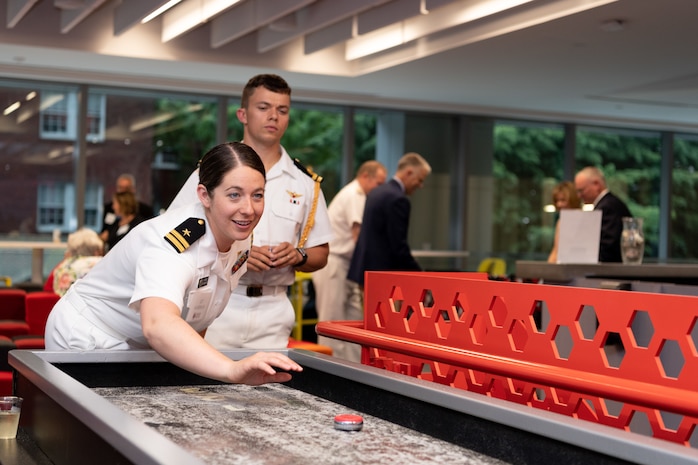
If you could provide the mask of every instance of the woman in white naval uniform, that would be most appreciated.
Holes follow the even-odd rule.
[[[288,381],[292,375],[274,370],[300,371],[301,367],[283,354],[260,352],[239,361],[233,361],[206,342],[203,337],[208,326],[223,311],[240,276],[245,272],[250,246],[249,236],[262,215],[264,205],[265,169],[255,151],[245,144],[234,142],[213,147],[201,160],[197,190],[198,200],[138,225],[83,278],[74,283],[52,310],[46,325],[46,346],[47,350],[152,349],[171,362],[199,375],[226,382],[254,384]]]

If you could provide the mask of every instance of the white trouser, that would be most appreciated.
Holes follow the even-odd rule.
[[[45,332],[45,349],[50,350],[91,350],[100,349],[123,350],[133,349],[125,338],[98,321],[79,295],[71,288],[56,304],[51,311],[47,320]]]
[[[246,292],[246,286],[240,285],[233,292],[225,309],[222,313],[209,327],[206,332],[205,339],[212,345],[220,350],[240,348],[281,350],[288,348],[288,340],[295,322],[295,312],[286,292],[281,292],[287,287],[281,287],[275,292],[255,297],[247,297]]]
[[[363,320],[363,307],[362,296],[358,284],[347,280],[347,275],[350,264],[349,260],[330,254],[326,266],[312,274],[312,278],[316,296],[316,307],[319,321],[352,320]],[[334,356],[351,361],[360,362],[361,347],[360,345],[322,336],[318,336],[318,343],[332,348]]]

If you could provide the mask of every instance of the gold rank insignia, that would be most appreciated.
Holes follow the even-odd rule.
[[[181,253],[188,249],[193,243],[204,235],[206,231],[205,221],[202,219],[190,217],[178,226],[165,235],[164,239],[180,253]]]

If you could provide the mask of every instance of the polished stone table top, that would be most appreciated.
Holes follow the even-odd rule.
[[[446,464],[493,465],[503,462],[381,419],[355,411],[313,395],[280,384],[271,384],[255,387],[240,385],[93,388],[95,392],[207,463],[213,465],[244,464],[353,464]],[[363,415],[364,427],[359,433],[334,430],[334,416],[343,413],[353,413]]]

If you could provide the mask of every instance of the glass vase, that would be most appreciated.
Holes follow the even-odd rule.
[[[641,264],[643,259],[645,243],[643,231],[643,218],[625,217],[622,219],[623,223],[623,227],[621,239],[621,250],[622,260],[624,264]]]

